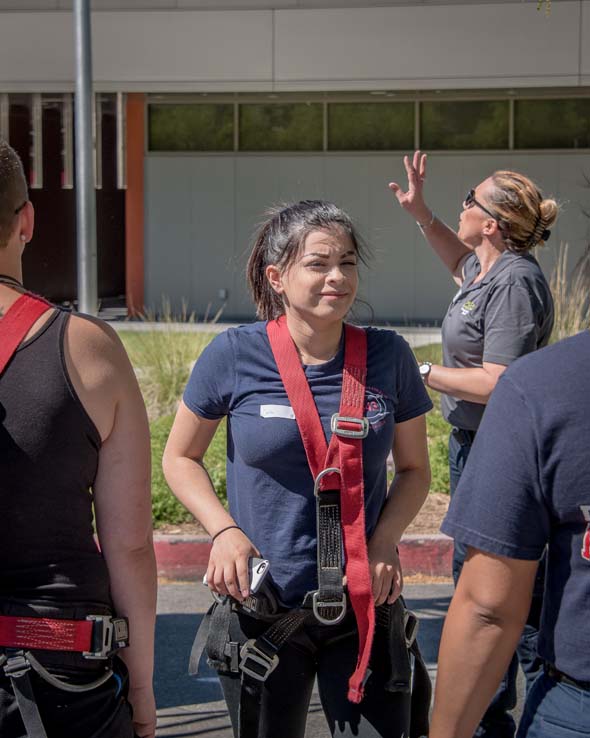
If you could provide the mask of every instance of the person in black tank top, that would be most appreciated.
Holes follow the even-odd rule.
[[[2,357],[2,350],[13,337],[17,313],[27,303],[21,283],[21,257],[25,245],[32,237],[34,214],[28,198],[22,166],[14,150],[0,140],[0,737],[11,738],[46,736],[50,738],[153,738],[155,734],[155,706],[152,688],[156,577],[152,538],[149,476],[149,433],[145,410],[132,369],[116,334],[98,320],[73,314],[51,305],[34,321],[12,354]],[[88,616],[116,616],[128,618],[131,646],[102,661],[83,657],[82,648],[58,650],[39,639],[26,647],[4,632],[14,621],[38,629],[41,617],[61,627],[63,620],[85,622]],[[15,653],[26,658],[28,687],[10,679]],[[44,669],[68,685],[100,685],[86,692],[63,691],[41,675]],[[36,709],[24,708],[21,690],[31,689]],[[100,546],[94,541],[94,521]]]

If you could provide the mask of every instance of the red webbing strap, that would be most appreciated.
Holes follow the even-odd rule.
[[[20,344],[39,317],[51,307],[50,303],[39,297],[23,294],[14,302],[0,321],[0,374],[2,373],[18,348]]]
[[[91,651],[93,621],[64,620],[41,618],[6,616],[0,616],[0,647],[23,648],[59,651],[71,651],[80,652]]]
[[[365,530],[362,439],[333,435],[328,448],[319,415],[295,346],[283,315],[279,320],[267,322],[267,331],[275,360],[297,422],[314,480],[322,470],[335,465],[341,470],[341,477],[335,474],[327,475],[322,479],[322,489],[341,489],[341,518],[346,559],[347,586],[359,633],[359,654],[356,668],[349,681],[348,699],[358,704],[363,698],[363,683],[370,656],[375,624],[375,616]],[[364,330],[345,324],[345,352],[339,416],[363,418],[366,377],[366,334]]]

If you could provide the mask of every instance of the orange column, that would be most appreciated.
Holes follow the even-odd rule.
[[[145,95],[140,93],[127,94],[126,117],[126,161],[127,185],[125,203],[126,225],[126,302],[129,316],[136,315],[144,311],[144,167],[145,145]]]

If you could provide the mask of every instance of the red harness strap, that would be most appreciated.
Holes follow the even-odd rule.
[[[66,651],[87,652],[91,651],[92,640],[93,622],[89,620],[82,621],[74,620],[58,620],[54,619],[10,616],[0,616],[0,646],[58,651]]]
[[[347,586],[359,633],[359,653],[356,668],[349,681],[348,699],[355,703],[361,702],[363,695],[363,682],[368,665],[375,626],[375,615],[366,539],[364,505],[362,439],[358,434],[364,415],[366,372],[366,334],[364,330],[345,324],[345,352],[339,417],[333,420],[331,441],[328,447],[318,412],[295,346],[288,329],[286,320],[283,315],[279,320],[267,322],[267,331],[275,360],[298,424],[311,472],[315,481],[322,471],[331,467],[339,468],[340,474],[326,474],[320,481],[321,489],[341,489],[341,518],[346,559]],[[342,435],[347,432],[353,432],[351,436]]]
[[[12,305],[0,321],[0,334],[1,338],[0,349],[0,375],[4,371],[22,341],[38,318],[51,307],[50,303],[39,297],[23,293]]]

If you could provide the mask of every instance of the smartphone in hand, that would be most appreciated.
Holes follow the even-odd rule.
[[[269,571],[270,565],[268,560],[256,557],[250,557],[248,562],[249,570],[250,593],[254,594],[257,592]],[[208,586],[206,573],[203,579],[203,584]]]

